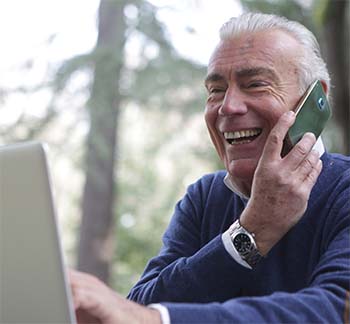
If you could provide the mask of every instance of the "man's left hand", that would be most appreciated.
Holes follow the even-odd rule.
[[[266,255],[271,248],[300,220],[306,209],[310,193],[322,169],[322,163],[317,152],[312,150],[316,140],[315,136],[311,133],[307,133],[284,158],[280,157],[283,144],[283,140],[288,130],[295,120],[295,117],[292,112],[283,114],[270,133],[268,137],[261,157],[255,171],[250,199],[240,218],[241,225],[250,232],[254,233],[257,245],[259,250],[262,255]]]

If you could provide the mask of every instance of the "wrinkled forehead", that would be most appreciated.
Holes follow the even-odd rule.
[[[246,61],[259,61],[272,65],[280,64],[284,60],[288,64],[292,61],[297,58],[298,54],[301,54],[302,50],[301,46],[295,38],[286,32],[279,30],[267,30],[263,31],[248,32],[229,38],[224,39],[219,42],[210,58],[208,65],[208,71],[212,70],[213,67],[218,65],[230,62],[243,64]]]

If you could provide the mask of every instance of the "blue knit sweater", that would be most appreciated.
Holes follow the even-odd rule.
[[[350,158],[335,154],[323,154],[323,171],[311,193],[307,210],[302,218],[272,249],[267,256],[252,271],[240,265],[226,252],[220,235],[238,218],[247,203],[227,188],[222,181],[226,173],[222,171],[205,176],[189,187],[186,195],[176,206],[171,222],[163,237],[163,246],[158,256],[150,260],[140,280],[131,291],[128,298],[143,304],[161,303],[168,308],[172,324],[179,323],[329,323],[343,323],[349,306],[350,275]]]

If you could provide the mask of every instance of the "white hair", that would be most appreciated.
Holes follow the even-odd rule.
[[[288,20],[287,18],[271,14],[253,13],[245,13],[237,17],[232,18],[223,25],[220,30],[220,39],[223,40],[231,39],[245,32],[252,32],[264,30],[271,30],[276,29],[284,31],[288,33],[298,41],[302,46],[304,50],[304,55],[302,55],[298,62],[299,70],[299,77],[301,92],[304,92],[310,84],[317,80],[322,80],[327,84],[328,94],[330,90],[330,76],[325,62],[321,56],[320,47],[313,33],[301,24],[295,21]]]

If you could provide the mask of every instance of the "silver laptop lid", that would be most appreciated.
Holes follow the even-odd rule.
[[[0,149],[0,323],[75,323],[75,318],[71,300],[70,291],[67,286],[65,271],[56,223],[47,165],[44,147],[39,143],[32,142],[2,147]]]

